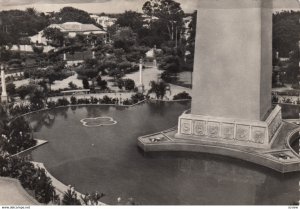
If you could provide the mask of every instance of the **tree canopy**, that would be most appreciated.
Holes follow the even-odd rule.
[[[295,12],[296,11],[284,11],[279,13],[275,13],[273,16],[273,49],[274,51],[278,51],[281,57],[288,57],[290,52],[293,50],[298,43],[299,39],[300,29],[300,24],[299,20],[300,18],[300,13],[299,11]]]
[[[31,36],[36,34],[47,26],[49,25],[49,19],[42,13],[38,13],[34,8],[30,8],[25,11],[18,10],[0,11],[0,45],[11,43],[12,44],[17,44],[22,37],[26,37]]]
[[[141,29],[143,26],[143,21],[142,14],[132,11],[125,11],[125,13],[121,14],[118,18],[116,22],[120,27],[129,27],[136,33],[138,33]]]
[[[95,22],[86,11],[85,11],[71,7],[63,7],[59,12],[54,15],[55,17],[55,22],[58,23],[70,22],[74,22],[87,23],[85,24],[91,23],[95,23]]]
[[[165,26],[165,30],[160,31],[162,33],[166,31],[168,33],[170,40],[174,40],[176,35],[180,35],[180,31],[182,26],[183,26],[183,21],[184,13],[179,3],[172,0],[149,0],[143,5],[143,9],[144,13],[150,16],[152,22],[153,17],[159,18],[158,19],[158,21],[162,23]]]

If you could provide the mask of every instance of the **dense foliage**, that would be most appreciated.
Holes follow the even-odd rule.
[[[274,14],[273,17],[273,51],[278,51],[280,56],[283,57],[288,57],[290,51],[294,50],[294,48],[298,45],[300,30],[300,21],[299,23],[300,16],[300,12],[298,11],[282,11],[284,12],[279,12]]]
[[[12,157],[6,157],[0,156],[0,176],[15,178],[19,180],[24,188],[34,195],[35,199],[41,203],[45,203],[46,204],[50,202],[50,201],[54,202],[58,198],[55,191],[50,178],[46,174],[45,170],[40,168],[36,168],[33,164],[22,158],[16,157],[10,158]]]
[[[4,124],[3,130],[0,137],[0,150],[1,150],[10,154],[15,154],[22,151],[27,149],[35,145],[37,143],[36,142],[33,138],[29,124],[25,120],[24,118],[16,118],[18,119],[14,120],[10,123],[4,123],[3,126]]]
[[[7,43],[14,44],[18,44],[21,38],[34,35],[45,28],[45,27],[49,25],[49,21],[47,17],[44,13],[39,13],[32,8],[28,8],[28,9],[24,11],[18,10],[0,11],[0,45],[9,44]]]

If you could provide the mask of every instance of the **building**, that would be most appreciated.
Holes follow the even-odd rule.
[[[114,18],[107,16],[102,16],[94,15],[90,15],[91,18],[95,20],[98,24],[102,26],[105,31],[108,27],[110,27],[116,23],[117,19],[118,18]]]
[[[106,32],[98,27],[92,24],[85,24],[77,22],[66,22],[62,24],[52,24],[47,28],[56,28],[60,30],[62,32],[68,37],[72,38],[76,37],[77,34],[86,35],[94,34],[97,35],[106,35]],[[40,31],[39,33],[33,36],[29,37],[31,42],[33,43],[37,43],[47,45],[47,41],[49,41],[44,37],[43,36],[43,31]]]

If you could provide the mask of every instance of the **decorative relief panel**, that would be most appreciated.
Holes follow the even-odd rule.
[[[181,119],[180,129],[180,133],[182,134],[191,135],[192,133],[192,121],[190,120],[185,119]]]
[[[206,122],[204,121],[194,121],[194,132],[193,134],[198,136],[202,136],[206,135]]]
[[[234,124],[224,123],[221,126],[221,137],[227,139],[232,140],[230,139],[234,139],[234,126],[235,126]]]
[[[273,137],[277,130],[280,126],[282,122],[281,112],[279,112],[275,117],[271,123],[270,122],[269,129],[269,141],[271,141],[272,137]]]
[[[220,124],[216,122],[208,122],[208,136],[216,138],[220,136]]]
[[[243,141],[247,141],[249,140],[250,130],[250,126],[242,125],[237,125],[236,132],[236,140]]]
[[[251,142],[255,143],[264,144],[266,136],[266,128],[262,127],[252,127],[251,137],[252,136]]]

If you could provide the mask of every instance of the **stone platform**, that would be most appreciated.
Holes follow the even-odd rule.
[[[241,146],[230,144],[219,143],[216,139],[207,137],[207,140],[199,140],[191,138],[185,139],[176,138],[177,128],[171,129],[154,134],[143,136],[138,138],[138,146],[146,152],[159,151],[180,151],[197,152],[215,154],[236,158],[240,159],[273,169],[280,172],[285,173],[289,172],[300,171],[300,156],[290,147],[291,140],[297,138],[296,136],[300,130],[299,126],[295,124],[283,121],[280,129],[273,140],[271,147],[264,148],[260,148]]]

